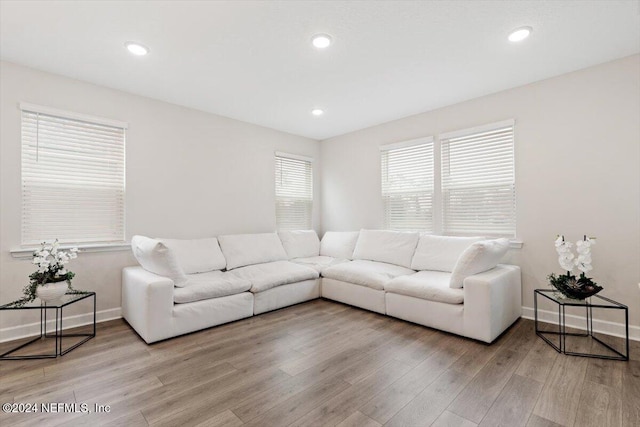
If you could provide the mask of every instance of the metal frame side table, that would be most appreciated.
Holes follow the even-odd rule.
[[[96,292],[82,292],[80,293],[67,293],[58,300],[48,303],[34,301],[19,307],[8,305],[9,304],[0,306],[0,311],[9,310],[40,310],[40,334],[32,339],[12,349],[0,354],[0,360],[20,360],[33,359],[56,358],[64,355],[78,347],[96,336]],[[93,317],[92,332],[88,333],[75,333],[63,334],[63,311],[65,307],[92,297],[93,309]],[[38,341],[47,338],[55,338],[55,344],[54,353],[15,356],[12,354]],[[55,309],[55,329],[53,334],[47,332],[47,311]],[[71,337],[86,337],[68,348],[63,348],[63,339]]]
[[[595,303],[587,300],[561,299],[556,297],[557,291],[550,289],[535,289],[534,294],[535,333],[540,337],[558,352],[563,354],[577,356],[615,360],[621,360],[625,361],[629,360],[629,328],[628,307],[622,304],[603,296],[597,294],[591,297],[599,300]],[[624,310],[626,335],[625,344],[626,353],[623,353],[598,338],[593,332],[593,308],[600,309]],[[538,295],[558,305],[558,331],[546,330],[542,331],[539,327],[538,304]],[[566,340],[567,336],[584,337],[589,337],[605,348],[615,353],[615,356],[602,354],[586,353],[567,351]],[[584,333],[567,332],[566,321],[566,307],[583,307],[585,311],[586,328]],[[559,345],[557,345],[544,335],[555,335],[559,337]]]

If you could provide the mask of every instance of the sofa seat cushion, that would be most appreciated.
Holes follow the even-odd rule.
[[[291,262],[287,261],[277,261],[273,262],[251,265],[235,269],[230,273],[239,278],[249,281],[252,285],[250,291],[254,293],[264,291],[275,287],[306,280],[314,279],[319,277],[319,273],[312,268]]]
[[[341,264],[339,263],[350,262],[346,259],[338,259],[333,257],[327,256],[312,256],[314,257],[296,258],[291,260],[291,262],[313,268],[320,273],[325,269],[334,265]]]
[[[327,278],[338,280],[363,286],[378,290],[383,290],[386,283],[392,279],[401,276],[415,274],[413,270],[397,265],[365,260],[354,260],[354,261],[343,263],[324,269],[322,275]]]
[[[204,273],[187,275],[188,279],[186,287],[174,287],[174,303],[186,303],[209,299],[217,298],[237,294],[248,291],[251,287],[251,283],[247,280],[235,276],[230,273],[219,271],[213,271]]]
[[[421,299],[452,304],[462,304],[464,301],[464,290],[451,288],[449,285],[451,276],[450,272],[428,271],[421,271],[413,275],[398,277],[388,282],[384,288],[386,292],[391,293],[414,297]]]

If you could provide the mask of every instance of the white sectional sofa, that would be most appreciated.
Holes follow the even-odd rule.
[[[447,237],[405,232],[374,230],[356,232],[326,232],[321,242],[314,231],[288,231],[276,233],[230,235],[196,240],[152,239],[136,235],[132,240],[132,249],[140,265],[123,269],[122,311],[124,317],[146,342],[150,343],[321,297],[490,343],[521,316],[521,292],[520,271],[517,266],[497,264],[509,247],[507,239],[487,240],[477,237]]]

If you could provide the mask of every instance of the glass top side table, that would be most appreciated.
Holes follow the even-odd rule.
[[[51,358],[62,356],[88,341],[96,336],[96,292],[80,292],[78,293],[67,293],[57,300],[46,303],[42,302],[38,299],[21,306],[15,306],[10,304],[0,305],[0,311],[27,310],[40,310],[40,334],[28,341],[0,354],[0,360],[17,360]],[[91,333],[63,333],[63,316],[64,308],[70,305],[89,298],[92,298],[93,310],[93,320]],[[12,354],[36,342],[47,338],[53,338],[55,342],[54,351],[51,353],[22,355],[14,355]],[[55,323],[55,328],[53,334],[47,333],[47,312],[55,310],[55,320],[49,320]],[[63,348],[63,338],[85,337],[68,348]]]
[[[615,360],[629,360],[629,330],[628,307],[611,299],[597,294],[585,300],[580,300],[564,298],[556,291],[552,289],[535,289],[534,295],[535,329],[537,335],[560,353],[570,355]],[[601,340],[593,332],[593,308],[598,309],[619,310],[624,312],[625,322],[625,346],[624,353]],[[557,322],[558,330],[542,330],[539,326],[539,297],[545,300],[557,305],[558,318]],[[577,352],[567,350],[567,337],[581,337],[590,338],[597,344],[614,353],[613,355]],[[566,324],[566,307],[573,307],[584,308],[586,326],[584,332],[568,332]],[[548,335],[558,336],[559,344],[552,342]]]

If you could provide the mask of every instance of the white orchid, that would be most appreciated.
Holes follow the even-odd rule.
[[[47,278],[57,278],[65,276],[68,278],[73,277],[73,273],[69,272],[64,266],[72,259],[77,258],[77,248],[72,248],[68,251],[60,249],[60,245],[57,240],[50,244],[42,243],[41,248],[34,252],[32,263],[38,267],[36,274],[39,275],[38,282],[46,283]]]
[[[561,294],[568,298],[573,298],[582,300],[591,296],[602,290],[602,286],[600,286],[585,274],[593,269],[592,264],[591,251],[591,247],[596,243],[595,238],[588,238],[585,236],[580,240],[575,243],[577,255],[571,250],[572,243],[567,241],[564,236],[560,235],[555,241],[555,247],[559,257],[558,259],[561,267],[566,270],[566,274],[557,275],[552,273],[547,277],[551,286]],[[577,279],[572,273],[572,270],[577,267],[581,272]]]
[[[574,268],[574,263],[573,258],[574,258],[573,254],[569,254],[567,255],[563,255],[559,257],[559,263],[561,267],[565,270],[570,271]]]
[[[571,242],[565,240],[564,236],[560,235],[555,241],[556,250],[559,256],[558,260],[561,267],[568,272],[570,272],[576,267],[584,273],[592,270],[591,246],[595,245],[596,241],[595,238],[589,238],[585,236],[582,240],[576,241],[575,245],[578,256],[576,257],[571,249],[573,245]]]

